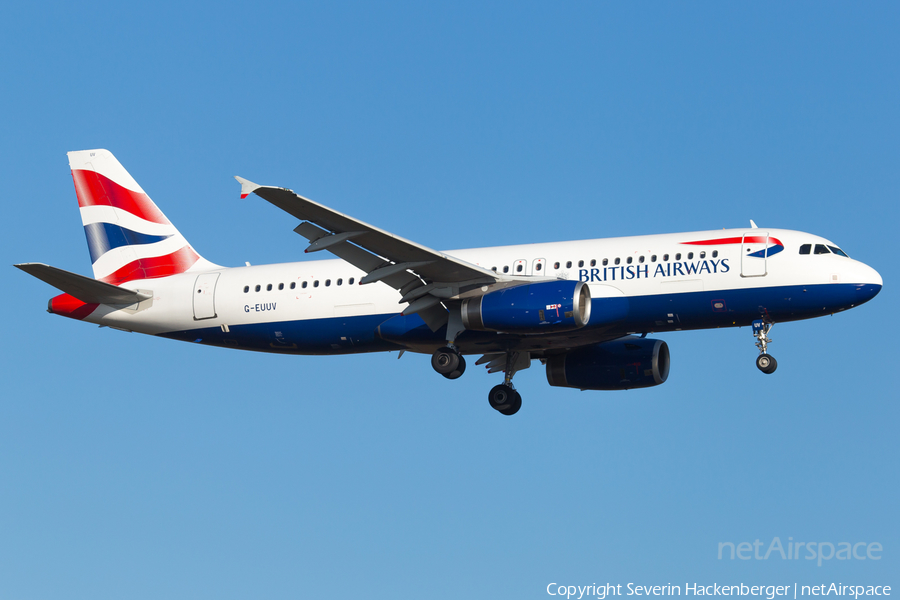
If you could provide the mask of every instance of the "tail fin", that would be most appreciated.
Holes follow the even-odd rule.
[[[218,266],[205,260],[196,252],[110,152],[102,149],[69,152],[68,156],[93,267],[94,278],[115,285],[138,279],[152,279],[190,271],[212,269]]]

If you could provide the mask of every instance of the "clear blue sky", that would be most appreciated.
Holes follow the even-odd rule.
[[[7,217],[2,220],[3,393],[0,402],[0,599],[323,598],[544,598],[547,583],[855,583],[899,585],[898,431],[897,205],[900,177],[900,9],[890,3],[393,3],[49,3],[18,2],[4,7],[0,149]],[[281,357],[214,349],[99,328],[44,313],[52,289],[9,265],[35,260],[89,275],[90,264],[65,152],[98,147],[110,148],[202,255],[225,266],[302,259],[296,221],[254,196],[242,201],[233,175],[287,188],[437,249],[747,226],[793,228],[824,235],[881,272],[886,287],[873,302],[845,314],[774,327],[772,348],[780,369],[768,378],[754,368],[755,350],[749,329],[666,334],[674,364],[667,384],[649,390],[607,393],[550,388],[539,366],[516,376],[526,404],[513,419],[490,410],[485,393],[500,380],[474,367],[454,383],[433,374],[426,356]],[[881,561],[717,561],[717,543],[773,539],[880,543]]]

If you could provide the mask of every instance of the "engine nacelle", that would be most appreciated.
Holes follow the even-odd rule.
[[[523,333],[546,333],[578,329],[588,324],[591,310],[591,298],[588,285],[580,281],[558,280],[516,286],[489,293],[477,298],[465,299],[462,304],[462,323],[468,329]]]
[[[667,381],[670,365],[670,356],[666,341],[628,336],[619,339],[572,351],[568,353],[549,357],[546,366],[547,379],[551,386],[571,387],[586,390],[622,390],[656,386]]]

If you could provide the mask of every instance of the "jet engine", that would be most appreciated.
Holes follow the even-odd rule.
[[[670,365],[670,356],[666,341],[627,336],[619,339],[573,350],[567,353],[548,357],[546,367],[548,383],[552,386],[571,387],[586,390],[622,390],[656,386],[667,381]]]
[[[591,310],[591,298],[588,285],[581,281],[557,280],[521,285],[491,292],[477,298],[465,299],[462,304],[462,323],[468,330],[485,330],[515,333],[546,333],[578,329],[588,324]]]

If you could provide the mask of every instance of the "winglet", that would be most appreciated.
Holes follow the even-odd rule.
[[[758,228],[755,222],[751,219],[750,221],[751,227],[752,229],[756,229]]]
[[[241,185],[241,199],[245,198],[250,194],[254,192],[257,188],[263,187],[248,180],[239,176],[235,176],[235,178]]]

